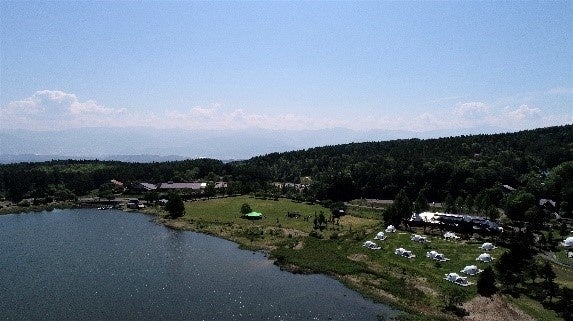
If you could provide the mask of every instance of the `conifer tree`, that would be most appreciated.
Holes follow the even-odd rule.
[[[477,291],[480,295],[488,297],[496,293],[498,289],[495,284],[496,279],[495,278],[495,274],[491,267],[487,267],[479,276],[477,282],[476,287],[477,285]]]
[[[170,218],[175,219],[181,217],[185,214],[185,208],[184,203],[181,197],[178,193],[172,193],[169,195],[169,199],[165,207],[166,210],[169,214]]]

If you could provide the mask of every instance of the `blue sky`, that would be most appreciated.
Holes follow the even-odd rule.
[[[275,129],[313,129],[341,127],[359,130],[390,129],[421,131],[440,129],[497,128],[508,131],[573,123],[573,1],[526,1],[370,2],[321,1],[305,2],[200,2],[118,1],[76,2],[54,1],[21,2],[1,1],[0,10],[0,127],[43,130],[98,126],[151,126],[159,128],[214,129],[260,128]]]

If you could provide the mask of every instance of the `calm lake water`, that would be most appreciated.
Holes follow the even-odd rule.
[[[261,254],[238,249],[237,244],[202,234],[172,230],[152,222],[152,217],[143,214],[90,210],[55,210],[51,212],[34,213],[0,216],[0,319],[7,320],[377,320],[377,315],[389,316],[395,313],[387,307],[373,302],[346,288],[337,281],[322,275],[297,275],[282,271]]]

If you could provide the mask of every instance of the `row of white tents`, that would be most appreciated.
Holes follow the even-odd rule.
[[[445,275],[444,279],[458,285],[463,286],[468,286],[474,284],[468,280],[466,276],[461,276],[457,273],[453,272]],[[484,271],[476,265],[467,265],[459,272],[471,276],[475,276]],[[488,253],[481,253],[475,260],[484,263],[489,263],[495,259]],[[480,248],[487,251],[497,248],[491,243],[484,243]]]
[[[459,274],[454,272],[445,274],[444,279],[455,284],[465,287],[474,284],[468,280],[467,277],[477,275],[483,271],[476,265],[467,265],[459,272],[468,275],[463,277]],[[481,253],[475,260],[485,264],[493,261],[494,259],[488,252],[497,248],[493,243],[485,242],[479,248],[485,252]],[[444,254],[434,250],[426,252],[426,257],[441,262],[450,261]],[[394,250],[394,254],[410,259],[417,257],[413,252],[401,247]],[[412,241],[422,243],[431,243],[426,236],[415,234],[411,238]],[[367,241],[362,245],[365,247],[374,250],[378,250],[382,248],[372,241]],[[563,246],[567,248],[573,248],[573,236],[572,236],[565,239],[561,244]],[[377,233],[374,239],[381,241],[385,240],[387,236],[383,231]],[[452,232],[447,232],[443,235],[445,239],[460,239]],[[389,225],[385,230],[386,233],[392,233],[396,231],[395,226]]]
[[[444,279],[451,282],[461,286],[468,286],[474,284],[468,281],[467,277],[461,276],[457,273],[452,272],[445,275]],[[467,265],[459,272],[470,276],[474,276],[484,271],[479,269],[477,265]],[[445,257],[445,255],[436,251],[430,251],[426,253],[426,257],[442,262],[449,261],[449,259]],[[476,260],[486,263],[492,261],[493,259],[490,254],[486,253],[482,253]]]
[[[376,244],[375,242],[371,241],[367,241],[363,243],[363,247],[365,247],[372,250],[379,250],[381,247]],[[376,240],[384,241],[387,237],[384,232],[381,231],[377,233],[377,235],[373,238]],[[396,229],[393,225],[389,225],[385,230],[386,233],[392,233],[396,231]]]
[[[468,286],[474,283],[468,281],[467,276],[462,276],[457,273],[452,272],[445,275],[444,279],[461,286]],[[434,250],[426,252],[426,257],[441,262],[445,262],[451,260],[444,255],[444,254]],[[459,272],[469,276],[474,276],[484,271],[475,265],[467,265]],[[394,254],[410,259],[417,257],[410,251],[402,247],[395,249]],[[490,254],[484,252],[477,257],[476,260],[483,263],[487,263],[493,261],[494,259]],[[431,243],[426,236],[415,234],[411,238],[412,241],[422,243]],[[376,250],[382,249],[379,245],[372,241],[369,240],[364,242],[363,246],[369,249]],[[496,248],[496,246],[489,242],[484,242],[479,248],[485,251],[490,251]],[[373,239],[381,241],[385,240],[388,236],[380,230]],[[452,232],[447,232],[443,235],[445,239],[455,239],[459,238]],[[391,233],[396,231],[395,226],[389,225],[384,232]],[[573,242],[573,237],[571,241]]]
[[[459,275],[458,273],[453,272],[451,273],[445,274],[444,279],[455,284],[462,286],[468,286],[473,284],[472,282],[468,281],[467,277]],[[469,276],[474,276],[484,271],[476,265],[467,265],[459,272]],[[484,263],[489,263],[495,259],[488,253],[483,252],[475,260]],[[489,242],[484,242],[479,248],[484,251],[490,251],[497,248],[496,246]]]

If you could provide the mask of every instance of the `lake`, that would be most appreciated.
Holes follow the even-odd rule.
[[[387,318],[397,312],[384,305],[372,302],[333,279],[322,275],[300,275],[282,271],[261,253],[239,249],[236,243],[198,233],[173,230],[153,222],[153,217],[144,214],[82,209],[8,215],[0,216],[0,319],[5,320],[377,320],[378,314]]]

